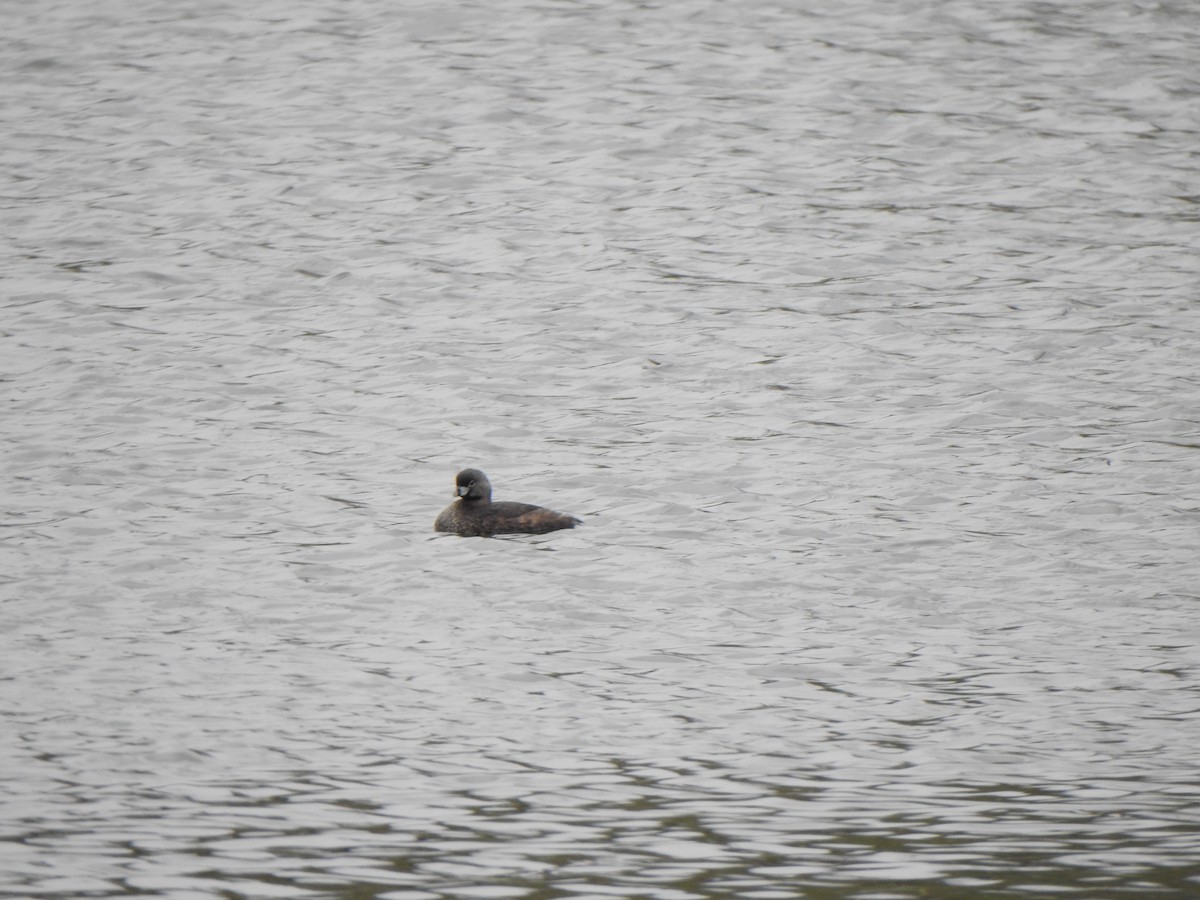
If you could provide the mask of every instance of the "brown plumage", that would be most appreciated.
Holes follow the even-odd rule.
[[[577,518],[534,505],[510,501],[491,502],[492,487],[485,474],[476,469],[464,469],[456,475],[456,492],[458,499],[439,514],[434,525],[435,531],[453,533],[463,536],[489,536],[497,534],[540,534],[562,529],[572,528],[581,523]]]

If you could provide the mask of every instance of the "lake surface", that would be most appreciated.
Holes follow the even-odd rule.
[[[7,4],[0,46],[3,278],[0,563],[0,897],[330,898],[396,900],[531,898],[1182,898],[1200,895],[1200,13],[1195,2],[898,2],[501,0],[491,3],[101,0]],[[541,503],[583,517],[585,527],[543,536],[461,540],[430,528],[464,465],[486,470],[499,498]]]

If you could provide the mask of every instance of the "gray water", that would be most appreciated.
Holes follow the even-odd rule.
[[[334,898],[735,898],[1192,897],[1200,894],[1200,7],[1190,0],[1043,2],[498,0],[494,2],[7,2],[0,53],[4,524],[0,532],[0,894],[7,897]],[[462,540],[430,529],[464,465],[483,467],[500,497],[544,504],[583,517],[584,528],[537,537]]]

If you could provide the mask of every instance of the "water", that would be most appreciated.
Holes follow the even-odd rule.
[[[0,644],[0,895],[18,897],[738,898],[1189,897],[1200,891],[1197,531],[1200,519],[1198,116],[1200,9],[1189,3],[565,3],[194,3],[102,1],[8,5],[3,51],[4,512]],[[538,537],[463,539],[431,533],[458,469],[470,463],[491,475],[498,498],[542,503],[584,517],[585,528]]]

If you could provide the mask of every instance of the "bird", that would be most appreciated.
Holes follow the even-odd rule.
[[[434,531],[454,533],[460,536],[491,536],[497,534],[541,534],[574,527],[583,523],[578,518],[531,504],[509,501],[491,502],[492,486],[484,472],[474,468],[468,468],[456,473],[456,500],[442,511],[435,520]]]

